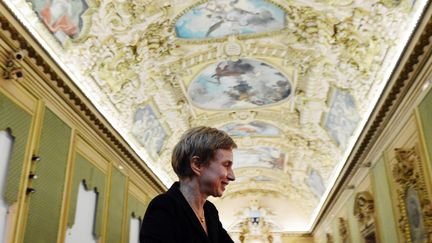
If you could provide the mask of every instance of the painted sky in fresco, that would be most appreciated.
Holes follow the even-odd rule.
[[[272,125],[262,122],[258,121],[255,121],[244,124],[246,123],[229,123],[220,128],[224,131],[226,132],[231,136],[235,137],[256,136],[266,136],[270,137],[279,136],[280,134],[280,130],[276,127]]]
[[[85,0],[75,0],[71,1],[57,0],[47,1],[49,0],[33,0],[31,1],[33,9],[38,15],[42,21],[48,29],[54,36],[57,39],[63,44],[67,39],[73,39],[79,36],[79,34],[82,29],[83,25],[81,15],[89,8]]]
[[[275,148],[261,146],[253,149],[234,149],[234,168],[249,167],[262,167],[266,168],[283,170],[284,167],[285,155],[286,154]]]
[[[142,108],[139,108],[136,112],[134,116],[134,123],[132,129],[132,133],[139,143],[146,148],[151,155],[155,156],[160,152],[162,147],[164,143],[165,138],[167,135],[165,130],[160,122],[157,118],[153,110],[150,105],[147,105]]]
[[[321,176],[318,171],[314,170],[311,170],[308,174],[308,176],[309,177],[305,178],[305,182],[309,187],[312,192],[317,198],[321,198],[321,197],[324,193],[326,188],[323,182],[323,180]]]
[[[360,120],[360,116],[356,108],[355,102],[353,98],[350,93],[337,89],[333,93],[332,103],[328,114],[324,123],[324,126],[337,145],[344,149],[353,133],[357,125]]]
[[[175,26],[176,33],[178,37],[187,39],[216,38],[223,37],[228,35],[258,33],[272,31],[284,28],[285,24],[285,12],[281,9],[273,4],[262,0],[211,0],[194,8],[178,19]]]
[[[267,176],[259,175],[257,176],[243,176],[237,177],[237,175],[234,183],[247,183],[251,182],[262,183],[272,182],[272,183],[280,181],[275,179]]]
[[[193,104],[201,108],[217,110],[251,108],[273,104],[279,102],[288,98],[291,92],[291,85],[287,78],[279,71],[270,65],[260,61],[244,59],[240,59],[236,61],[224,61],[210,65],[201,72],[192,82],[187,93],[191,99]]]

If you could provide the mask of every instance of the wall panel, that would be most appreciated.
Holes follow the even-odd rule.
[[[360,231],[360,227],[357,219],[354,214],[354,208],[355,194],[353,194],[350,198],[347,203],[347,218],[349,229],[351,242],[354,243],[361,243],[365,241],[362,238]]]
[[[12,154],[8,168],[6,189],[4,197],[6,202],[10,205],[17,201],[17,199],[23,167],[25,153],[28,142],[31,124],[32,120],[32,116],[10,100],[4,95],[0,93],[0,130],[4,130],[10,128],[13,139]]]
[[[430,90],[418,107],[420,121],[421,123],[421,129],[423,130],[423,134],[429,159],[429,168],[432,168],[432,135],[432,90]]]
[[[375,165],[372,169],[373,182],[373,186],[375,198],[376,215],[378,223],[379,228],[383,229],[380,233],[380,242],[390,242],[395,243],[399,242],[397,228],[394,214],[392,205],[393,205],[390,192],[386,169],[384,160],[381,158]]]
[[[38,243],[57,242],[57,237],[63,197],[66,171],[71,134],[71,128],[58,117],[50,110],[46,108],[43,120],[39,150],[40,161],[35,162],[35,172],[38,176],[38,179],[33,181],[31,185],[36,191],[30,198],[30,202],[28,212],[28,217],[24,241],[27,242]]]
[[[117,168],[113,167],[111,177],[110,194],[109,201],[107,234],[106,241],[108,243],[117,243],[121,242],[122,238],[122,226],[124,218],[125,196],[126,178]]]
[[[103,209],[104,203],[106,199],[105,191],[106,179],[106,175],[84,157],[80,154],[76,154],[72,184],[69,212],[68,221],[68,227],[70,228],[74,225],[74,221],[78,191],[79,186],[82,181],[85,181],[86,189],[89,190],[93,190],[97,192],[97,199],[96,216],[95,227],[94,232],[97,237],[101,237],[101,228],[103,216]]]
[[[142,222],[143,217],[147,207],[148,202],[143,202],[139,200],[134,196],[130,193],[128,195],[128,204],[126,224],[126,228],[125,232],[130,232],[130,223],[132,218],[136,219]],[[127,234],[126,238],[126,242],[129,242],[130,238],[130,234]]]

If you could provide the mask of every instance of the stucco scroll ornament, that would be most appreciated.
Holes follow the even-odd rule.
[[[97,79],[101,82],[108,84],[111,91],[115,93],[121,91],[124,85],[125,84],[134,80],[138,80],[137,63],[134,56],[132,48],[117,42],[114,39],[110,38],[101,43],[101,48],[98,54],[100,59],[96,61],[96,67],[91,75]]]
[[[150,78],[148,83],[153,83],[153,88],[152,93],[156,92],[159,97],[158,102],[158,106],[160,106],[161,112],[167,117],[172,117],[166,121],[173,127],[181,131],[188,126],[190,121],[194,115],[182,89],[183,85],[182,77],[185,75],[185,70],[180,67],[179,62],[173,62],[169,65],[160,67],[154,66],[151,70]]]
[[[347,222],[344,218],[340,217],[339,220],[339,233],[342,240],[342,242],[349,242],[348,226]]]
[[[333,243],[334,242],[332,234],[328,233],[326,233],[326,243]]]
[[[364,191],[356,194],[354,205],[354,215],[357,219],[359,223],[360,227],[360,231],[361,231],[363,235],[367,234],[370,229],[374,227],[375,224],[374,219],[374,201],[372,196],[368,191]]]
[[[141,55],[141,58],[158,58],[171,55],[173,54],[173,50],[177,47],[174,36],[173,31],[170,24],[170,20],[166,18],[162,18],[164,19],[149,24],[144,33],[143,37],[138,45],[138,50]]]
[[[423,173],[422,162],[421,158],[417,151],[416,147],[411,148],[409,149],[395,148],[396,161],[392,166],[393,176],[397,186],[396,191],[398,196],[399,218],[399,226],[406,242],[432,242],[432,210],[430,198],[426,185]]]

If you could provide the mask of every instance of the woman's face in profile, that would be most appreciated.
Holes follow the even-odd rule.
[[[199,178],[201,186],[201,193],[207,194],[208,196],[221,197],[226,188],[230,181],[234,181],[235,177],[234,173],[232,169],[233,163],[233,154],[232,149],[218,149],[213,157],[205,167],[203,167],[202,172]]]

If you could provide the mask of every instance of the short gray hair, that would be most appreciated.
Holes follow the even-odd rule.
[[[217,149],[232,149],[237,148],[237,146],[233,139],[225,132],[212,127],[198,126],[200,127],[195,127],[188,130],[181,136],[180,140],[173,149],[172,158],[172,166],[175,172],[180,179],[191,177],[194,175],[190,165],[190,162],[193,156],[199,156],[199,163],[206,165],[214,156]]]

